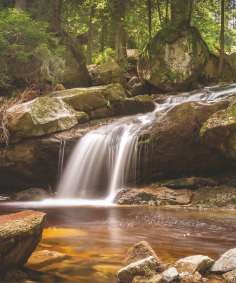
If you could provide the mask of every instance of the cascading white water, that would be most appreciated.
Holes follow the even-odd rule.
[[[123,188],[129,178],[135,180],[137,162],[139,133],[145,128],[151,127],[153,121],[156,121],[178,104],[190,101],[202,101],[206,102],[220,99],[227,94],[229,96],[236,91],[236,85],[228,85],[218,88],[208,88],[190,93],[183,93],[168,97],[162,101],[162,104],[157,104],[156,109],[151,113],[138,115],[122,118],[115,122],[109,125],[87,133],[78,143],[67,165],[60,182],[58,189],[58,196],[61,198],[69,198],[73,197],[86,198],[90,198],[101,184],[106,184],[108,199],[110,201],[117,190]]]
[[[57,178],[58,182],[59,182],[62,175],[64,162],[64,156],[66,141],[61,141],[60,146],[59,154],[58,165],[58,173]]]

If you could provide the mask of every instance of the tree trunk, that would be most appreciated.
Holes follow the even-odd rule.
[[[94,29],[93,19],[95,16],[95,10],[96,6],[94,4],[91,8],[90,20],[89,25],[88,35],[87,52],[87,65],[93,64],[92,63],[92,54],[93,38],[93,27]]]
[[[125,0],[115,0],[115,4],[116,22],[116,27],[115,46],[115,59],[117,60],[121,60],[127,57],[126,48],[126,40],[125,21]]]
[[[26,11],[27,7],[27,0],[16,0],[15,3],[15,8],[18,8],[22,10],[22,11]]]
[[[217,79],[219,79],[221,76],[223,66],[224,52],[224,0],[221,0],[221,44],[220,57],[220,61],[219,66]]]
[[[166,10],[165,23],[169,22],[168,21],[168,14],[169,2],[170,1],[166,0]]]
[[[101,38],[101,52],[103,52],[105,48],[105,47],[107,44],[107,36],[108,28],[107,19],[103,18]]]
[[[148,10],[149,25],[149,43],[150,45],[152,34],[151,36],[152,26],[152,18],[151,7],[152,9],[151,4],[151,0],[147,0],[148,4],[147,2]]]
[[[184,25],[190,26],[191,14],[192,8],[191,8],[193,4],[193,0],[171,0],[171,20],[173,25],[178,25],[176,26]]]
[[[56,32],[60,32],[61,24],[60,14],[61,6],[61,0],[53,0],[53,31]]]
[[[161,26],[162,26],[162,24],[161,13],[159,0],[157,0],[158,9],[158,13]]]

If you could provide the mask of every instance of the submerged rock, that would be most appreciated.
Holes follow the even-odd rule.
[[[119,192],[118,193],[113,201],[117,203],[117,204],[128,205],[141,204],[144,202],[148,205],[154,205],[159,206],[157,205],[180,204],[189,204],[193,195],[194,194],[190,191],[185,189],[181,190],[175,190],[177,191],[164,187],[146,187],[148,188],[134,189],[123,190]]]
[[[207,146],[218,149],[222,153],[228,158],[235,162],[236,158],[236,105],[233,105],[228,108],[224,110],[219,111],[215,113],[205,122],[200,131],[201,136],[203,141]]]
[[[140,260],[145,259],[148,257],[153,256],[155,259],[158,266],[160,262],[155,252],[149,243],[145,241],[142,241],[137,243],[128,250],[124,263],[134,263]]]
[[[0,273],[4,270],[11,267],[17,268],[24,265],[35,249],[40,241],[42,237],[43,228],[46,220],[46,214],[41,212],[31,211],[23,211],[23,212],[7,215],[0,216],[0,263],[1,261],[0,269]]]
[[[224,274],[223,273],[223,277],[226,283],[236,283],[236,270],[235,270],[228,272]]]
[[[7,125],[10,132],[10,142],[15,143],[25,138],[33,137],[37,136],[41,136],[59,131],[66,130],[71,128],[77,124],[81,117],[84,119],[84,115],[81,113],[76,111],[71,107],[65,103],[60,99],[56,98],[40,97],[25,103],[19,104],[7,110]]]
[[[33,252],[28,261],[28,266],[32,267],[31,268],[38,265],[41,269],[44,266],[55,263],[64,259],[68,258],[68,256],[67,255],[54,251],[43,250],[39,251]]]
[[[121,281],[125,281],[132,282],[133,278],[137,276],[141,276],[150,277],[155,275],[155,271],[156,261],[154,257],[152,256],[151,256],[147,258],[131,264],[122,269],[117,272],[117,276],[120,282]]]
[[[0,274],[0,280],[1,278],[4,282],[15,283],[19,282],[21,283],[22,281],[23,280],[27,278],[27,275],[23,272],[15,268],[9,270],[3,275],[2,279],[1,276],[3,274]],[[24,283],[24,280],[23,282]]]
[[[179,274],[176,268],[172,267],[169,268],[165,271],[164,271],[162,275],[162,279],[164,282],[168,282],[169,283],[177,279],[178,279]]]
[[[183,91],[187,88],[190,83],[196,80],[206,65],[209,57],[208,48],[196,27],[189,27],[185,32],[180,29],[176,30],[170,34],[168,30],[166,32],[161,29],[152,40],[150,44],[146,49],[146,54],[143,54],[138,63],[138,71],[142,78],[146,80],[154,86],[166,91],[178,90]]]
[[[181,281],[179,282],[184,283],[208,283],[208,282],[205,278],[201,278],[203,277],[197,272],[195,272],[194,275],[189,275],[183,276],[181,277]]]
[[[155,275],[151,277],[139,276],[134,277],[134,278],[132,282],[133,283],[162,283],[162,275],[160,274],[156,275]]]
[[[176,262],[175,267],[178,271],[179,273],[186,272],[190,274],[194,274],[196,272],[203,272],[211,266],[214,262],[214,260],[207,256],[197,255],[195,256],[190,256],[182,259]]]
[[[38,201],[44,199],[51,196],[50,195],[47,191],[43,190],[45,189],[36,188],[32,188],[21,192],[10,195],[10,200],[25,201]]]
[[[210,271],[211,272],[218,272],[223,273],[228,271],[235,270],[236,268],[236,248],[235,248],[226,252],[211,266]]]

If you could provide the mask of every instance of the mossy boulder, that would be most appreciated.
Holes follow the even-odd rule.
[[[140,178],[145,176],[146,181],[150,178],[158,177],[161,172],[170,174],[173,173],[178,174],[194,172],[205,172],[218,169],[227,168],[229,164],[224,156],[220,152],[205,145],[200,138],[200,130],[205,121],[214,113],[222,109],[226,109],[230,102],[226,100],[223,101],[209,104],[205,104],[196,102],[188,102],[178,105],[173,108],[164,116],[158,116],[158,111],[156,115],[158,118],[153,121],[152,127],[148,126],[141,133],[139,144],[141,152],[140,155]]]
[[[138,77],[134,76],[135,77],[132,77],[128,83],[128,90],[131,92],[132,96],[135,96],[149,94],[151,90],[151,85],[146,81]]]
[[[174,189],[181,189],[185,188],[187,189],[194,190],[199,188],[199,186],[214,186],[218,185],[218,183],[212,179],[199,177],[193,177],[189,178],[181,178],[164,182],[162,183],[162,187],[163,186]]]
[[[191,82],[196,81],[199,76],[206,65],[209,57],[208,48],[196,27],[188,27],[187,29],[183,30],[179,28],[172,27],[171,29],[163,30],[159,31],[147,47],[145,51],[140,57],[138,64],[138,71],[141,77],[157,88],[166,91],[173,91],[177,90],[184,91],[189,86]]]
[[[89,70],[91,82],[92,86],[97,86],[106,85],[114,83],[119,83],[125,88],[127,88],[127,84],[125,76],[122,70],[117,63],[113,62],[109,62],[101,66],[95,66],[93,65],[89,67]]]
[[[219,111],[215,113],[211,116],[209,118],[204,124],[201,128],[200,133],[203,141],[207,146],[218,149],[222,153],[234,163],[235,163],[236,159],[236,105],[233,105],[228,108],[224,110]]]
[[[60,99],[56,98],[43,97],[39,97],[31,101],[24,103],[16,105],[7,110],[7,125],[10,132],[10,142],[14,143],[26,138],[38,136],[42,136],[47,134],[69,129],[76,125],[79,120],[86,121],[87,119],[84,113],[77,112],[75,110]]]
[[[35,188],[30,188],[30,189],[16,193],[10,196],[10,200],[25,201],[37,201],[42,200],[51,196],[50,195],[47,191],[43,190],[45,189]]]

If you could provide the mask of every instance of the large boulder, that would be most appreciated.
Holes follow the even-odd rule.
[[[124,261],[126,263],[133,263],[146,258],[150,256],[153,256],[155,259],[157,264],[159,264],[159,260],[155,252],[152,248],[149,243],[145,241],[142,241],[137,243],[128,250],[126,257]]]
[[[114,83],[119,83],[125,88],[127,88],[127,84],[125,76],[122,70],[118,64],[114,62],[108,62],[101,66],[95,66],[93,65],[89,66],[89,70],[91,82],[92,86],[99,86],[106,85]]]
[[[131,92],[132,96],[142,95],[149,94],[151,90],[151,85],[146,81],[138,77],[134,76],[135,77],[132,77],[128,83],[128,90]]]
[[[211,266],[210,271],[211,272],[217,272],[222,273],[234,270],[236,269],[236,248],[235,248],[226,252]]]
[[[207,256],[197,255],[193,256],[191,256],[181,259],[178,261],[176,263],[174,267],[178,270],[179,273],[183,273],[183,272],[191,274],[193,274],[196,272],[203,272],[211,266],[214,262],[214,260]]]
[[[122,269],[117,272],[117,276],[119,281],[132,282],[133,278],[137,276],[141,276],[150,277],[155,275],[156,271],[155,272],[156,261],[154,257],[152,256],[151,256],[147,258],[131,264]]]
[[[195,102],[188,102],[178,105],[173,108],[165,115],[160,117],[152,123],[152,127],[147,126],[147,129],[142,131],[140,135],[139,147],[141,147],[139,176],[145,178],[147,183],[148,178],[158,177],[162,173],[180,173],[209,171],[223,168],[227,168],[229,164],[224,156],[220,152],[205,145],[201,140],[199,132],[205,121],[214,113],[222,109],[226,109],[230,102],[227,100],[219,102],[206,104]]]
[[[209,53],[209,58],[208,62],[203,71],[209,81],[216,81],[218,76],[219,63],[220,61],[219,55],[216,54],[211,51]],[[228,63],[232,60],[228,59],[230,60],[225,59],[229,57],[230,56],[226,56],[223,62],[222,72],[221,76],[221,80],[225,80],[227,81],[234,80],[235,78],[235,73],[236,67],[234,70],[232,67],[230,63]]]
[[[228,272],[224,274],[223,273],[223,277],[226,283],[236,283],[236,270],[235,270]]]
[[[0,273],[8,268],[15,267],[19,267],[24,265],[35,249],[40,241],[42,237],[43,228],[46,220],[46,214],[41,212],[31,211],[23,211],[23,212],[7,215],[0,216]]]
[[[194,193],[189,190],[184,189],[180,190],[174,190],[164,187],[146,187],[148,188],[135,189],[121,190],[116,196],[114,200],[117,204],[124,205],[137,205],[139,204],[154,205],[158,206],[164,204],[166,205],[171,204],[185,204],[185,205],[190,203]]]
[[[200,131],[201,136],[203,141],[207,146],[218,149],[222,153],[228,158],[234,162],[236,159],[236,105],[233,105],[228,108],[224,110],[219,111],[215,113],[205,122]]]
[[[189,27],[185,30],[179,29],[178,28],[172,33],[167,30],[162,30],[158,32],[146,49],[145,53],[140,58],[138,64],[138,71],[142,78],[146,80],[151,84],[156,87],[166,91],[171,91],[178,90],[183,91],[188,87],[190,83],[196,80],[206,65],[209,57],[207,44],[203,40],[197,28],[193,27]]]
[[[88,120],[87,115],[84,113],[78,112],[64,102],[60,99],[56,98],[43,97],[39,97],[31,101],[24,103],[16,105],[7,110],[7,124],[10,134],[10,143],[16,143],[25,138],[41,136],[52,133],[69,129],[76,125],[79,122],[77,121],[84,122]]]

